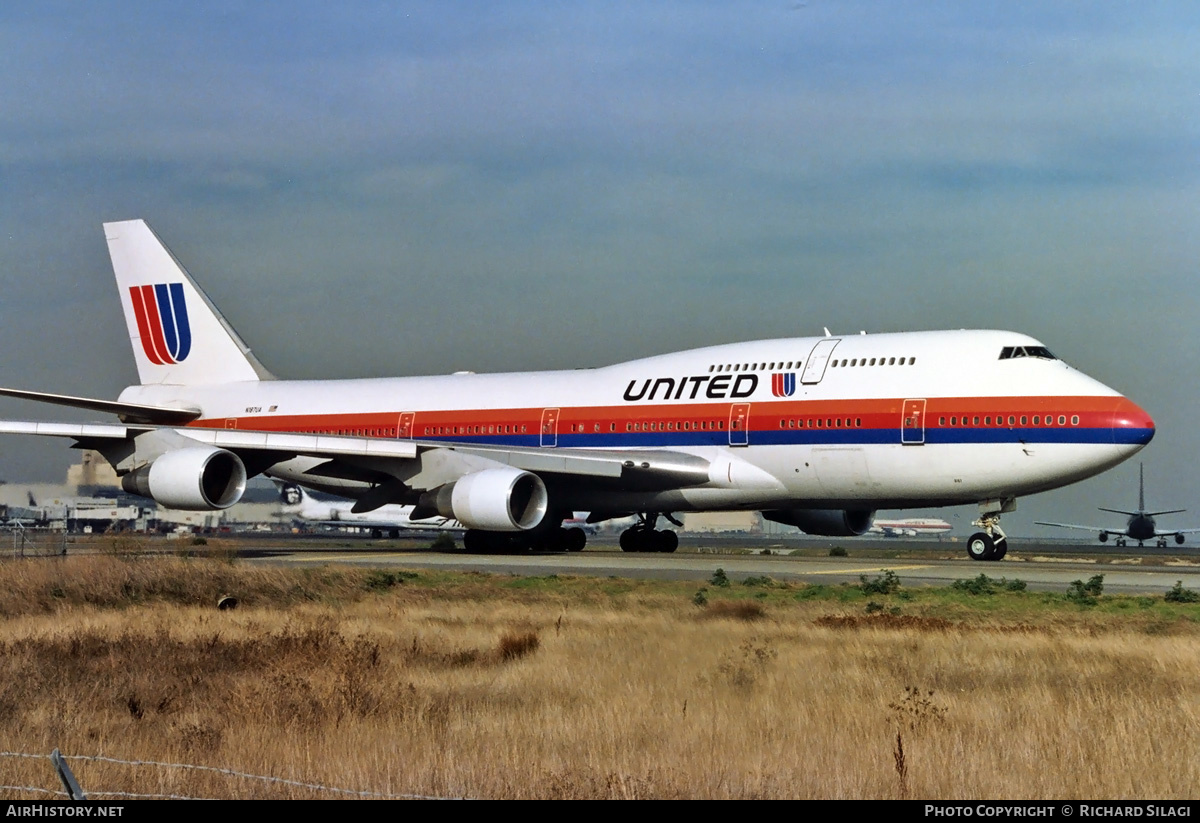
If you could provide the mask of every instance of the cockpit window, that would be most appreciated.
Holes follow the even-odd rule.
[[[1049,360],[1056,360],[1057,358],[1044,346],[1008,346],[1002,348],[999,358],[1001,360],[1012,359],[1024,357],[1034,357]]]

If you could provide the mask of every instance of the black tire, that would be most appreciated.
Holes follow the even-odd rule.
[[[655,533],[655,548],[662,553],[674,553],[678,546],[678,537],[677,533],[671,530],[663,530]]]
[[[967,543],[967,551],[968,555],[972,560],[981,561],[991,560],[995,553],[995,545],[991,537],[983,532],[972,534]]]
[[[993,555],[990,559],[994,561],[999,561],[1003,559],[1007,552],[1007,540],[1005,539],[995,543]]]
[[[633,529],[628,529],[623,531],[620,537],[619,542],[622,551],[627,552],[635,552],[639,550],[639,533]]]
[[[465,552],[472,553],[484,553],[484,546],[485,540],[482,532],[473,529],[466,531],[463,535],[463,546]]]
[[[578,528],[565,529],[563,544],[567,552],[577,552],[582,551],[585,546],[587,541],[587,537],[584,531]]]

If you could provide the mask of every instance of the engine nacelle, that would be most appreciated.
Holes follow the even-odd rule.
[[[1185,535],[1182,533],[1176,533],[1174,537],[1176,544],[1181,545],[1185,542]]]
[[[875,512],[868,510],[830,510],[808,509],[788,509],[761,512],[766,519],[787,525],[796,526],[808,534],[823,536],[859,536],[865,533],[871,528]]]
[[[239,501],[246,488],[247,474],[243,463],[234,453],[221,449],[200,446],[166,452],[149,464],[122,476],[122,488],[127,492],[151,498],[163,506],[180,510],[203,511],[226,509]]]
[[[548,510],[548,493],[542,480],[536,474],[513,468],[498,468],[484,470],[467,475],[452,483],[442,486],[422,498],[422,504],[431,504],[441,516],[456,519],[468,528],[489,531],[525,531],[535,528],[542,520]]]

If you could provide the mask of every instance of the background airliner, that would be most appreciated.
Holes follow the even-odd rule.
[[[1106,543],[1110,535],[1115,537],[1115,545],[1125,547],[1127,540],[1136,540],[1141,547],[1145,541],[1156,540],[1158,548],[1165,548],[1170,537],[1178,544],[1184,544],[1186,534],[1200,532],[1198,528],[1161,531],[1157,530],[1155,517],[1167,514],[1182,513],[1185,509],[1150,512],[1145,511],[1144,494],[1144,466],[1139,463],[1139,482],[1138,507],[1136,511],[1116,510],[1100,507],[1099,510],[1128,516],[1126,527],[1122,530],[1073,524],[1037,521],[1038,525],[1044,525],[1097,532],[1099,541]]]
[[[387,504],[369,512],[354,512],[352,502],[344,500],[318,500],[298,485],[276,481],[282,504],[280,513],[308,522],[336,526],[351,526],[370,530],[373,536],[397,538],[403,531],[440,531],[463,532],[468,528],[456,520],[439,516],[417,519],[411,519],[416,507],[409,505]],[[563,520],[561,527],[569,532],[563,541],[564,550],[579,551],[585,547],[588,535],[596,533],[595,527],[574,516]]]
[[[951,524],[945,520],[934,518],[908,518],[895,520],[885,520],[875,519],[869,532],[891,537],[927,535],[945,534],[950,532],[952,528]]]
[[[345,500],[317,500],[297,484],[277,482],[280,493],[281,506],[280,514],[311,523],[344,527],[354,527],[368,530],[376,537],[388,536],[394,538],[399,537],[402,531],[465,531],[466,527],[456,520],[439,516],[416,520],[410,519],[415,507],[387,504],[369,512],[354,512],[352,503]]]
[[[119,425],[0,421],[0,432],[65,437],[103,454],[121,476],[123,488],[177,509],[224,509],[240,499],[248,477],[260,474],[358,500],[352,510],[366,513],[388,504],[413,505],[415,519],[440,515],[464,523],[468,550],[567,549],[572,536],[561,524],[575,511],[589,511],[591,522],[636,515],[620,544],[629,551],[673,551],[677,535],[657,528],[658,518],[692,510],[753,510],[816,535],[857,535],[869,530],[875,510],[977,503],[981,514],[967,551],[974,560],[1002,559],[1008,546],[998,520],[1020,497],[1076,482],[1112,467],[1139,451],[1155,434],[1150,416],[1121,394],[1061,362],[1034,338],[1008,331],[951,331],[763,340],[684,351],[594,369],[512,374],[463,374],[407,378],[297,381],[277,379],[264,367],[143,220],[104,224],[140,382],[112,401],[3,388],[2,394],[118,415]]]

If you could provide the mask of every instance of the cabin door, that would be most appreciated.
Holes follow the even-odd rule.
[[[555,447],[557,444],[557,432],[559,413],[560,410],[556,408],[548,408],[543,410],[541,422],[540,439],[540,446],[545,447]]]
[[[809,356],[802,373],[801,380],[802,384],[816,384],[822,380],[832,353],[834,349],[841,340],[837,338],[823,338],[815,345]]]
[[[403,413],[399,415],[396,439],[413,439],[414,427],[415,413]]]
[[[748,446],[748,433],[750,403],[739,403],[731,405],[729,424],[729,446]]]
[[[925,417],[926,399],[909,399],[904,401],[902,416],[901,439],[902,443],[908,445],[922,445],[925,441]]]

